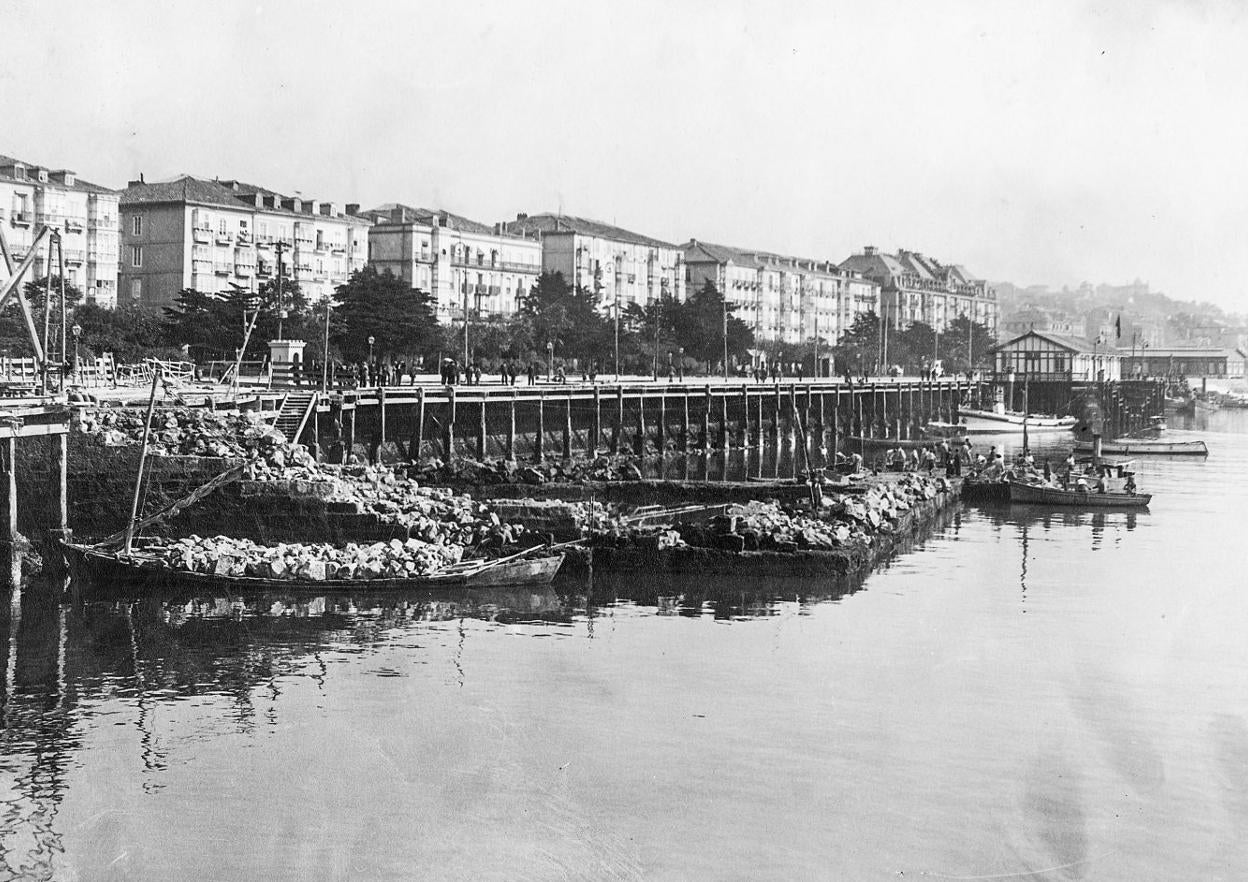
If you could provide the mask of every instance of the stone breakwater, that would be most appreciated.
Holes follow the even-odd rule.
[[[781,576],[847,576],[868,571],[959,498],[960,482],[908,475],[894,482],[877,478],[863,494],[826,496],[819,514],[770,502],[731,506],[703,523],[654,526],[633,532],[599,536],[576,563],[599,570],[623,572],[733,574],[750,573]]]

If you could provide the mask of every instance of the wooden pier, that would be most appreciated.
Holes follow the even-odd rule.
[[[56,541],[66,536],[68,508],[67,491],[69,408],[62,403],[40,399],[2,399],[0,403],[0,557],[5,569],[3,580],[11,584],[20,577],[20,562],[16,553],[20,525],[25,525],[28,539]],[[22,467],[18,446],[34,439],[46,439],[47,461],[45,467],[37,471]],[[43,484],[37,488],[26,488],[22,495],[40,500],[39,512],[19,512],[19,473],[25,480],[33,476]],[[45,573],[49,561],[59,561],[59,555],[45,555]]]
[[[405,386],[291,395],[281,417],[293,437],[307,445],[314,441],[333,458],[363,442],[374,457],[382,444],[394,444],[402,458],[502,457],[519,460],[666,449],[706,450],[751,447],[804,437],[811,450],[847,450],[848,438],[918,438],[923,426],[932,420],[955,421],[964,396],[978,396],[979,387],[964,380],[944,379],[931,381],[887,380],[851,384],[833,380],[770,383],[734,382],[545,385]]]

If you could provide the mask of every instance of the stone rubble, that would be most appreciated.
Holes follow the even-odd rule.
[[[194,535],[174,540],[156,540],[143,548],[144,554],[154,557],[173,569],[218,576],[237,577],[245,576],[295,581],[358,580],[409,578],[429,575],[461,560],[464,549],[462,545],[427,542],[413,538],[361,545],[352,543],[340,548],[325,544],[281,544],[273,546],[260,545],[250,540],[219,536],[209,538]]]
[[[269,453],[283,446],[286,440],[281,432],[262,420],[257,414],[222,412],[190,408],[158,408],[154,413],[148,451],[158,455],[171,455],[240,458]],[[102,445],[116,447],[139,445],[142,440],[146,413],[142,408],[106,409],[82,411],[76,424],[77,431]]]

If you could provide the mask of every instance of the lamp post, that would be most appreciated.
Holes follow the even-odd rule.
[[[553,380],[553,359],[554,345],[553,341],[548,341],[546,345],[548,360],[548,374],[547,376],[548,382]]]
[[[682,345],[678,350],[678,371],[679,379],[683,384],[684,376],[684,361],[685,349]]]
[[[276,256],[277,272],[276,287],[279,321],[277,339],[283,339],[283,321],[285,317],[285,311],[283,307],[283,262],[282,257],[283,253],[288,246],[284,241],[278,240],[274,246]]]
[[[367,341],[369,348],[368,368],[371,374],[372,370],[375,339],[373,335],[368,336]]]
[[[77,378],[80,370],[79,351],[79,344],[82,328],[77,322],[71,327],[71,334],[73,338],[74,346],[73,375]]]

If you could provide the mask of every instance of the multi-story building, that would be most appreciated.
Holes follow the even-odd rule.
[[[769,342],[798,343],[820,339],[833,344],[860,314],[879,310],[880,285],[856,273],[843,270],[833,262],[785,256],[763,251],[735,248],[703,242],[694,239],[682,246],[686,271],[687,291],[695,292],[711,281],[734,309],[734,315],[752,328],[757,344],[764,345]]]
[[[277,277],[279,254],[284,277],[298,283],[303,294],[311,301],[324,299],[366,263],[368,221],[358,215],[358,204],[345,206],[299,196],[289,196],[234,180],[208,180],[185,176],[164,182],[131,181],[121,194],[122,240],[120,283],[122,300],[154,308],[172,303],[183,288],[221,294],[235,288],[254,290]]]
[[[996,293],[984,280],[975,279],[961,266],[944,264],[916,252],[900,250],[895,255],[885,254],[868,245],[862,253],[851,256],[840,264],[841,268],[858,272],[880,284],[882,316],[893,328],[904,329],[914,322],[923,322],[942,332],[960,315],[986,326],[995,337],[998,324],[998,311]]]
[[[0,155],[0,220],[14,260],[24,259],[41,227],[46,225],[61,235],[65,280],[81,291],[87,301],[111,309],[116,303],[118,262],[118,196],[116,192],[81,179],[72,170],[55,169]],[[45,273],[48,248],[40,247],[30,277],[42,277]],[[53,273],[57,272],[58,257],[53,249]]]
[[[540,240],[506,232],[501,223],[491,227],[445,211],[417,208],[391,203],[363,213],[373,223],[368,236],[368,261],[380,271],[389,271],[412,287],[430,294],[440,322],[462,321],[466,314],[478,318],[504,318],[514,314],[542,270],[542,246]]]
[[[561,272],[568,282],[598,294],[602,309],[624,308],[633,303],[643,305],[668,294],[679,301],[685,300],[685,273],[682,250],[678,246],[598,221],[572,216],[546,213],[534,215],[520,214],[502,227],[506,232],[532,238],[541,243],[543,272]]]

